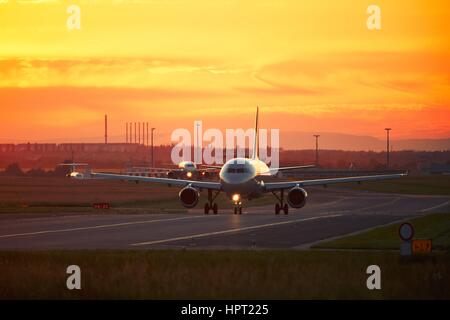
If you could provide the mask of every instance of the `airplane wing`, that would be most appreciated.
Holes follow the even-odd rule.
[[[294,166],[284,167],[274,168],[270,168],[270,172],[272,173],[280,171],[284,171],[300,169],[312,168],[316,166],[314,165],[303,165],[301,166]]]
[[[136,170],[137,171],[141,170],[143,172],[145,171],[158,172],[177,171],[182,171],[178,168],[168,168],[150,167],[131,167],[130,169]]]
[[[361,176],[347,177],[337,178],[321,179],[307,180],[297,181],[275,182],[268,182],[264,184],[266,191],[271,191],[285,189],[289,189],[296,186],[300,187],[311,186],[324,185],[340,183],[352,182],[373,181],[393,179],[402,177],[407,175],[407,173],[402,173],[400,174],[374,175],[370,176]]]
[[[200,165],[202,167],[208,169],[215,169],[219,170],[223,167],[222,166],[206,165],[202,165],[204,164]],[[200,170],[202,170],[201,168]]]
[[[86,163],[59,163],[58,166],[88,166],[88,164]]]
[[[176,171],[182,172],[183,170],[177,167],[169,168],[148,167],[147,167],[134,167],[132,168],[137,170],[141,168],[143,173],[145,169],[146,170],[152,172],[159,173],[164,172],[168,172],[172,171],[173,172],[178,172]],[[208,166],[200,165],[205,168],[198,168],[197,171],[203,171],[216,170],[222,168],[219,166]],[[131,172],[133,171],[128,171]]]
[[[221,184],[217,182],[198,181],[192,180],[187,180],[167,178],[148,177],[140,176],[135,176],[118,174],[100,173],[91,173],[90,176],[94,178],[109,179],[115,180],[130,181],[142,182],[155,183],[165,184],[171,186],[179,186],[184,187],[190,185],[193,187],[204,189],[221,190]]]

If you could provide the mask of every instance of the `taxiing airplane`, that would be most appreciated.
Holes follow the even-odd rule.
[[[399,178],[408,174],[404,173],[380,175],[347,177],[323,179],[305,180],[278,182],[265,182],[257,178],[263,176],[270,176],[281,170],[292,170],[300,167],[269,168],[264,162],[259,159],[258,112],[257,107],[255,123],[255,136],[253,144],[252,158],[233,158],[226,162],[220,169],[218,182],[212,181],[203,181],[183,179],[166,178],[135,176],[119,174],[100,173],[88,172],[84,174],[77,172],[72,172],[70,176],[75,179],[96,178],[165,184],[171,186],[178,186],[182,188],[179,192],[179,197],[183,206],[187,208],[194,208],[198,203],[201,190],[208,190],[208,201],[204,206],[204,213],[208,215],[211,210],[214,214],[218,214],[218,206],[215,200],[221,192],[225,193],[234,204],[234,214],[242,214],[242,200],[260,197],[265,193],[272,193],[277,200],[275,207],[275,214],[279,214],[282,210],[287,215],[289,211],[289,206],[293,208],[301,208],[305,205],[307,198],[307,193],[304,187],[321,185],[326,186],[330,184],[352,182],[373,181]]]
[[[142,167],[133,167],[126,172],[127,175],[140,176],[156,176],[165,175],[170,178],[185,179],[193,180],[198,179],[202,180],[214,177],[218,174],[222,166],[201,164],[199,165],[192,161],[181,161],[176,168],[164,168]],[[302,165],[300,166],[295,166],[272,169],[270,173],[275,176],[278,172],[285,171],[289,171],[301,169],[312,168],[316,165]]]
[[[218,170],[207,168],[199,168],[194,162],[190,161],[182,161],[175,167],[168,167],[164,168],[156,167],[132,167],[126,170],[126,175],[143,176],[166,176],[170,178],[185,179],[199,179],[208,177]]]

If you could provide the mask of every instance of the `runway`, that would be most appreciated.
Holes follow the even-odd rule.
[[[150,214],[68,214],[61,215],[47,214],[37,216],[17,214],[0,214],[0,250],[99,249],[126,249],[130,250],[155,249],[197,249],[292,249],[307,248],[309,244],[325,239],[335,237],[433,212],[448,212],[450,208],[450,196],[434,196],[383,194],[332,189],[315,189],[311,188],[306,206],[301,209],[291,209],[289,215],[274,215],[273,205],[257,207],[244,207],[243,215],[235,215],[229,210],[223,210],[217,215],[204,215],[200,209],[182,210],[172,213]]]

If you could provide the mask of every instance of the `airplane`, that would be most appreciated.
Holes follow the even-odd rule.
[[[150,174],[158,176],[165,175],[170,178],[185,179],[205,179],[210,178],[214,176],[219,172],[222,167],[215,165],[197,164],[192,161],[181,161],[176,168],[163,168],[141,167],[133,167],[129,169],[126,173],[128,175],[147,176]],[[311,168],[315,167],[315,165],[298,165],[300,166],[295,166],[272,169],[271,171],[272,175],[277,175],[274,173],[278,172],[281,173],[281,171],[293,170]]]
[[[170,178],[187,179],[194,179],[207,178],[211,176],[218,171],[217,168],[209,167],[205,166],[203,169],[203,165],[198,165],[192,161],[180,161],[176,166],[176,168],[170,167],[165,168],[143,167],[133,167],[128,170],[126,174],[133,175],[142,175],[146,176],[149,174],[160,176],[160,175],[164,175]]]
[[[178,168],[174,170],[170,170],[167,174],[169,178],[173,178],[178,177],[185,175],[188,178],[199,178],[200,175],[206,176],[210,174],[207,170],[201,169],[197,167],[196,163],[195,163],[191,161],[182,161],[178,164]]]
[[[76,171],[74,170],[78,167],[85,166],[83,167],[87,167],[90,166],[86,163],[78,163],[71,161],[73,162],[67,162],[58,164],[58,166],[65,166],[70,167],[69,172],[65,175],[68,177],[75,179],[83,179],[84,177],[84,175],[83,174]],[[86,170],[91,170],[89,169],[88,169]]]
[[[234,214],[242,214],[242,201],[246,199],[250,200],[261,196],[265,193],[272,193],[277,200],[274,210],[277,216],[282,210],[285,214],[289,214],[289,207],[296,208],[302,208],[306,203],[308,194],[304,187],[335,184],[340,183],[385,180],[399,178],[407,175],[407,173],[333,178],[277,182],[265,182],[258,177],[270,176],[280,170],[289,170],[296,167],[269,168],[266,163],[259,159],[259,146],[258,127],[259,107],[256,111],[252,158],[234,158],[229,160],[220,168],[219,181],[205,181],[181,179],[135,176],[119,174],[86,172],[84,175],[78,172],[72,172],[70,176],[75,179],[94,178],[153,183],[157,183],[182,187],[178,194],[182,205],[187,208],[194,208],[198,203],[201,190],[208,190],[208,201],[204,206],[204,213],[208,215],[211,210],[214,214],[218,214],[218,206],[215,201],[218,195],[222,192],[226,194],[234,204]]]

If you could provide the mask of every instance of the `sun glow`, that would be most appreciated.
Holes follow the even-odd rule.
[[[210,127],[223,128],[246,127],[256,105],[262,105],[270,120],[265,127],[280,128],[286,131],[320,131],[383,137],[383,126],[393,126],[396,138],[448,138],[450,134],[450,83],[449,2],[444,0],[424,1],[377,1],[381,16],[381,29],[371,30],[365,25],[368,18],[367,1],[224,1],[144,1],[75,1],[80,10],[80,28],[67,29],[69,2],[48,0],[30,1],[4,1],[0,2],[0,111],[4,120],[0,128],[0,142],[23,142],[56,139],[60,141],[102,141],[101,119],[103,114],[109,114],[111,142],[124,142],[124,122],[147,118],[158,130],[156,143],[169,143],[168,135],[174,128],[183,127],[195,120],[202,120]]]

